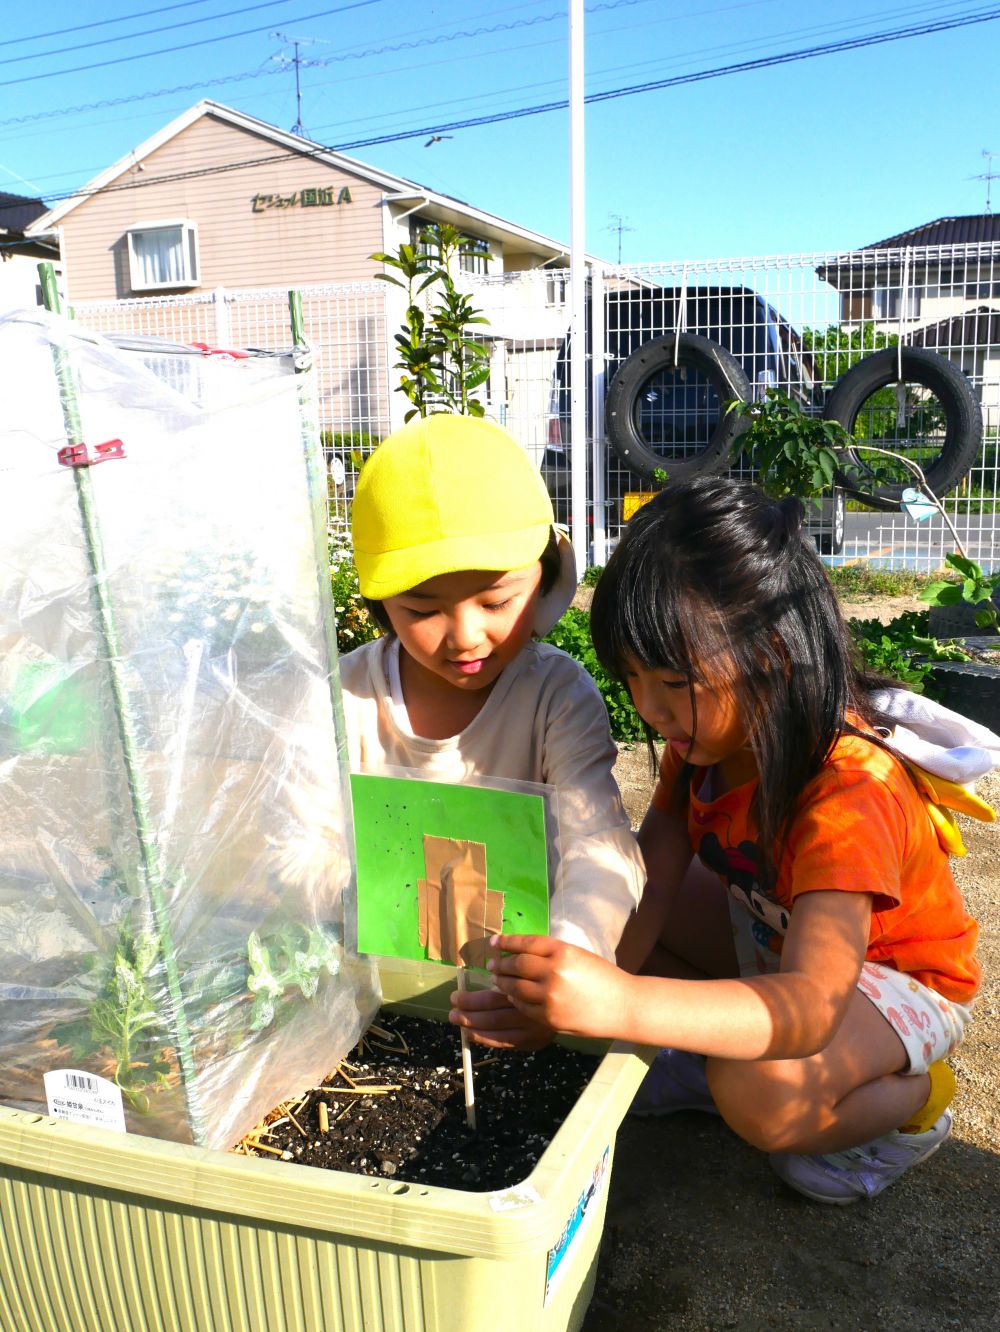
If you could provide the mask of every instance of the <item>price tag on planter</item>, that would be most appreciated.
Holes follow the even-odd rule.
[[[53,1117],[73,1122],[88,1124],[120,1132],[126,1132],[122,1095],[120,1088],[110,1081],[97,1075],[77,1070],[53,1070],[43,1075],[49,1114]]]

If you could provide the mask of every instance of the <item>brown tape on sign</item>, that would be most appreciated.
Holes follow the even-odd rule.
[[[424,835],[425,879],[418,881],[419,942],[428,949],[428,959],[466,966],[484,967],[488,951],[488,939],[502,928],[503,892],[487,888],[486,846],[476,842]]]

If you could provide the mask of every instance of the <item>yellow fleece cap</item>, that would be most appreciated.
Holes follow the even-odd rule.
[[[527,567],[540,558],[548,543],[554,520],[552,504],[538,469],[509,433],[486,419],[444,414],[414,420],[382,441],[362,470],[352,505],[352,538],[361,594],[375,601],[395,596],[439,575],[467,570],[509,571]]]

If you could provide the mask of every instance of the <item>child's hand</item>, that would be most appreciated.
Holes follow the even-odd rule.
[[[558,1031],[589,1036],[613,1035],[621,1029],[626,977],[617,967],[592,953],[548,936],[500,935],[490,940],[495,951],[488,965],[498,988],[525,1017]]]
[[[527,1050],[539,1049],[550,1043],[554,1034],[552,1028],[536,1021],[518,1010],[505,995],[494,989],[473,991],[454,991],[450,997],[453,1007],[448,1017],[452,1022],[465,1028],[478,1044],[493,1048]]]

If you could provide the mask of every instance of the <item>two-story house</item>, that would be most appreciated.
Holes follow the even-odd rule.
[[[986,214],[941,218],[839,256],[835,262],[822,265],[816,271],[839,292],[841,322],[849,326],[871,321],[881,333],[898,335],[910,345],[939,352],[959,366],[977,388],[983,405],[987,435],[994,434],[1000,424],[1000,216]]]

